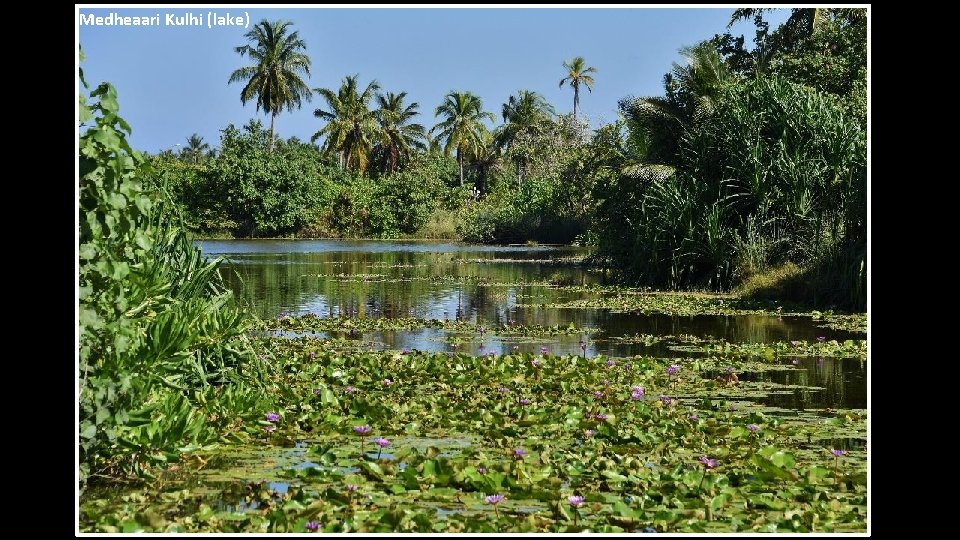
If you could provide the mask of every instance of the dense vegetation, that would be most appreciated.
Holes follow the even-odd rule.
[[[204,444],[233,437],[237,421],[269,404],[261,391],[260,365],[248,343],[249,316],[232,305],[231,294],[222,284],[217,261],[206,261],[187,236],[176,205],[162,187],[151,188],[140,182],[149,169],[142,156],[125,140],[130,128],[119,115],[115,89],[105,82],[80,100],[80,122],[87,127],[80,138],[79,351],[80,467],[82,485],[103,478],[114,480],[140,475],[151,464],[179,458],[180,453]]]

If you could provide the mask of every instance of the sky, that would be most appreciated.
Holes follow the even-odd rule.
[[[79,42],[87,59],[80,65],[91,88],[106,80],[117,88],[121,115],[133,128],[131,143],[136,148],[150,152],[174,149],[195,132],[217,147],[221,130],[231,123],[240,126],[257,116],[269,127],[269,118],[251,100],[244,106],[240,99],[241,83],[227,84],[233,71],[251,62],[233,49],[248,43],[244,35],[250,28],[223,26],[206,27],[207,13],[249,17],[251,27],[261,20],[290,20],[306,44],[312,64],[308,87],[338,89],[345,75],[359,74],[362,86],[376,78],[383,91],[408,92],[407,99],[420,103],[419,123],[431,128],[436,122],[433,112],[450,90],[468,90],[480,96],[486,109],[501,119],[502,103],[522,88],[542,93],[560,114],[572,111],[573,90],[558,83],[566,74],[561,64],[579,55],[597,70],[592,93],[582,87],[578,115],[585,115],[593,127],[617,120],[617,101],[626,96],[662,95],[662,78],[681,57],[677,50],[724,32],[734,8],[439,9],[249,8],[175,6],[143,9],[78,9],[78,14],[137,16],[159,15],[160,26],[81,26],[78,15]],[[327,104],[317,95],[300,109],[277,116],[278,137],[307,140],[324,124],[312,111]],[[181,16],[187,12],[202,16],[203,26],[165,26],[166,14]],[[735,35],[744,34],[749,42],[755,33],[751,22],[740,22],[731,29]],[[779,10],[767,16],[772,28],[786,19],[789,10]]]

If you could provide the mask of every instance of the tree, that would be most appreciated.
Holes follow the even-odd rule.
[[[495,122],[495,117],[492,113],[483,111],[483,106],[480,98],[468,91],[460,92],[452,91],[445,96],[444,102],[435,109],[435,116],[445,118],[431,129],[431,133],[438,132],[438,139],[444,141],[443,152],[448,156],[455,147],[460,174],[460,186],[464,185],[464,159],[467,155],[480,153],[485,143],[484,136],[486,129],[482,121],[485,117]]]
[[[539,93],[521,89],[516,96],[510,96],[507,103],[503,104],[502,115],[504,124],[497,128],[494,141],[499,148],[513,150],[518,185],[521,181],[523,168],[527,160],[527,152],[523,149],[512,147],[519,136],[534,136],[542,133],[554,114],[554,108]]]
[[[257,63],[236,70],[231,75],[229,83],[246,82],[241,92],[241,100],[244,105],[251,100],[256,100],[257,112],[261,109],[271,116],[271,135],[270,150],[272,151],[275,138],[275,117],[285,106],[289,112],[300,107],[304,99],[311,101],[311,91],[300,75],[310,76],[310,59],[301,51],[306,49],[305,42],[299,38],[297,30],[288,34],[288,29],[292,22],[286,21],[269,22],[263,19],[244,35],[253,44],[239,46],[234,49],[242,56],[247,55]]]
[[[190,163],[197,164],[201,162],[204,158],[208,156],[211,149],[210,145],[203,141],[203,137],[195,133],[187,139],[187,146],[182,149],[180,156],[181,158]]]
[[[379,136],[379,126],[376,115],[368,107],[380,87],[376,80],[371,81],[362,92],[358,92],[358,75],[344,77],[339,92],[335,93],[330,89],[322,88],[314,89],[327,103],[330,110],[326,111],[319,108],[314,111],[314,116],[326,120],[327,124],[312,136],[311,141],[315,141],[322,136],[326,137],[323,147],[324,151],[337,154],[341,167],[362,173],[366,171],[374,141]]]
[[[427,135],[423,125],[410,122],[418,113],[419,104],[415,102],[405,106],[403,102],[407,92],[396,94],[389,92],[377,96],[378,109],[374,113],[379,125],[379,140],[373,152],[381,157],[385,172],[389,174],[395,171],[400,163],[408,160],[412,149],[424,150],[427,146]]]
[[[563,67],[567,72],[567,76],[560,80],[559,88],[563,86],[567,81],[574,91],[574,101],[573,114],[575,120],[576,114],[579,103],[579,90],[582,83],[592,94],[592,88],[595,82],[590,73],[598,73],[595,67],[586,67],[585,59],[579,56],[574,58],[569,62],[564,62]]]

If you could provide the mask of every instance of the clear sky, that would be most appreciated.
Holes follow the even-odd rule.
[[[330,9],[260,9],[217,7],[204,8],[78,9],[81,14],[140,16],[160,15],[161,26],[79,26],[79,39],[87,60],[81,65],[91,86],[107,80],[117,87],[122,116],[133,126],[132,145],[148,152],[171,149],[195,132],[217,147],[220,130],[230,124],[242,125],[256,115],[268,126],[269,118],[255,111],[255,103],[240,104],[241,83],[226,84],[233,70],[250,63],[249,57],[240,57],[233,48],[247,43],[244,27],[206,27],[207,11],[233,16],[248,12],[251,26],[264,18],[291,20],[305,42],[312,65],[308,86],[337,89],[344,75],[359,74],[362,86],[375,77],[384,91],[408,91],[408,100],[420,102],[420,122],[429,128],[436,122],[432,112],[449,90],[470,90],[482,98],[485,109],[500,117],[502,103],[520,88],[538,91],[561,113],[571,112],[573,89],[557,87],[565,73],[561,63],[579,55],[598,70],[592,94],[581,87],[580,108],[594,127],[616,119],[617,100],[627,96],[662,95],[662,77],[680,57],[678,49],[724,32],[734,8],[534,9],[416,9],[412,8]],[[294,113],[282,112],[277,119],[278,136],[308,140],[323,124],[312,112],[326,103],[316,96]],[[177,27],[164,25],[166,13],[179,16],[187,12],[202,16],[204,26]],[[745,35],[749,43],[754,33],[752,22],[735,24],[732,32]],[[786,19],[788,9],[767,15],[772,27]]]

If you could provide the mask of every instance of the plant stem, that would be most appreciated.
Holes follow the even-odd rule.
[[[706,473],[707,472],[706,469],[705,469],[697,490],[699,491],[700,490],[705,479]]]

